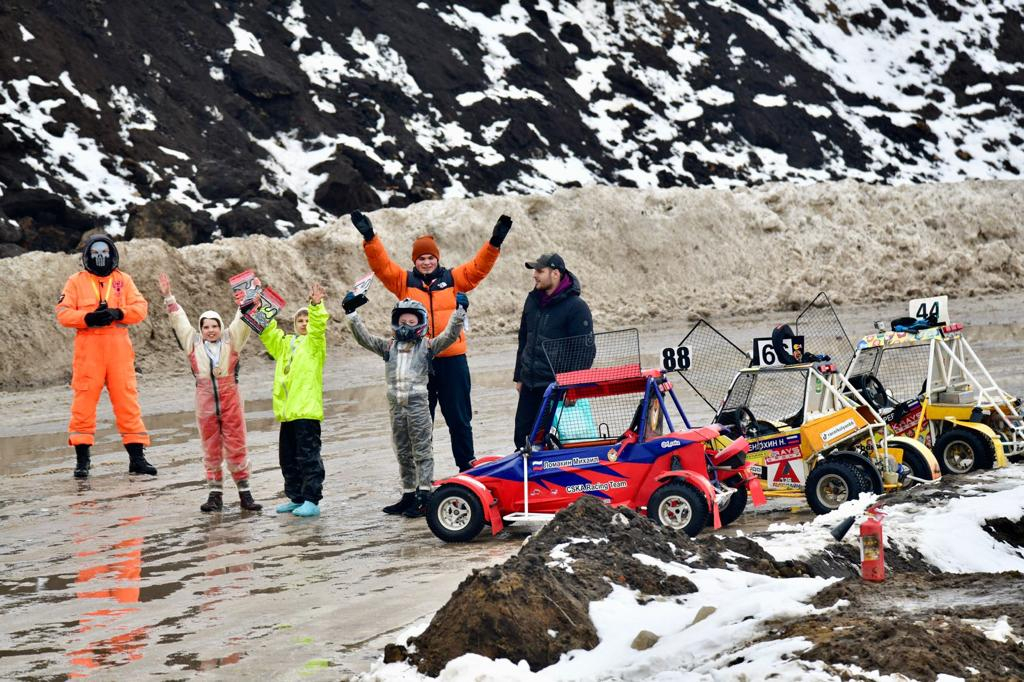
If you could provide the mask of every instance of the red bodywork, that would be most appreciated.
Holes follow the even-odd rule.
[[[646,429],[642,415],[630,429],[616,438],[601,438],[548,449],[535,449],[525,461],[526,487],[530,513],[554,514],[583,495],[593,495],[613,505],[644,511],[653,492],[674,478],[692,486],[704,496],[715,528],[720,528],[715,478],[732,486],[745,485],[755,506],[765,502],[759,481],[745,462],[747,440],[739,438],[720,451],[713,446],[722,429],[717,424],[640,437]],[[504,528],[502,516],[524,511],[524,456],[517,452],[501,457],[487,457],[476,460],[473,469],[435,483],[439,486],[455,483],[474,492],[482,507],[493,534]],[[664,410],[666,405],[679,405],[661,370],[640,372],[632,367],[616,373],[616,368],[600,370],[602,376],[612,377],[594,383],[565,386],[551,385],[532,442],[543,443],[549,426],[542,421],[551,401],[577,401],[598,397],[634,393],[644,396],[636,414],[644,415],[653,400]],[[573,372],[575,380],[586,379],[599,370]]]

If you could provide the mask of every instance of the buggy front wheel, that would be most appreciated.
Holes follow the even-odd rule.
[[[684,532],[690,537],[694,537],[707,525],[708,515],[708,503],[703,494],[692,486],[681,482],[674,481],[662,485],[651,495],[647,507],[647,515],[656,524]]]
[[[446,542],[467,542],[473,540],[480,532],[484,525],[483,507],[476,495],[471,491],[461,485],[449,484],[441,487],[432,494],[427,505],[426,518],[430,530],[439,538]]]
[[[808,504],[816,514],[825,514],[839,507],[842,503],[857,498],[864,490],[860,474],[852,463],[841,461],[826,461],[816,466],[807,477],[805,491]]]

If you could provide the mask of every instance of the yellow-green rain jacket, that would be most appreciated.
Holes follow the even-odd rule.
[[[276,363],[273,391],[273,410],[276,419],[281,422],[308,419],[323,421],[323,368],[326,355],[326,329],[329,315],[322,303],[308,306],[308,326],[306,335],[286,334],[278,328],[276,319],[269,324],[259,337]]]

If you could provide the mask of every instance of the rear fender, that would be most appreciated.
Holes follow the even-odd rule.
[[[1005,454],[1000,437],[992,428],[985,424],[951,418],[946,419],[959,427],[973,430],[979,432],[992,443],[995,453],[995,468],[1000,468],[1008,465],[1008,461]]]
[[[684,470],[678,470],[676,471],[666,471],[657,476],[656,480],[663,483],[673,479],[679,479],[695,487],[704,495],[708,505],[709,510],[713,516],[713,524],[714,529],[719,529],[721,525],[718,507],[715,502],[716,496],[716,491],[707,478],[695,472]]]
[[[867,457],[857,452],[847,451],[839,451],[831,453],[824,458],[827,460],[838,460],[848,462],[865,470],[871,480],[873,492],[877,494],[881,494],[885,491],[881,475],[872,461]]]
[[[932,475],[932,480],[937,480],[941,478],[941,471],[937,460],[931,450],[921,442],[915,439],[903,436],[892,436],[887,439],[888,443],[897,447],[904,451],[912,451],[916,452],[923,457],[928,464]]]
[[[434,482],[436,487],[449,484],[461,486],[470,490],[476,495],[482,505],[485,521],[490,524],[493,536],[503,530],[503,522],[500,510],[495,499],[486,486],[474,478],[463,474],[459,474],[453,477]]]

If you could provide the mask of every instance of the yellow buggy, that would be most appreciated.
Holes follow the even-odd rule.
[[[930,447],[944,473],[957,474],[1004,465],[1008,456],[1024,455],[1024,422],[1021,415],[1021,400],[1001,389],[967,341],[962,324],[949,324],[944,296],[912,301],[909,309],[914,314],[931,310],[932,314],[895,320],[891,326],[900,331],[881,329],[860,339],[856,345],[849,344],[851,353],[846,374],[850,382],[883,417],[895,433],[912,438]],[[845,334],[835,333],[842,326],[823,293],[796,321],[800,332],[820,345],[832,344],[830,350],[841,355]],[[826,322],[830,315],[836,319],[831,326]]]
[[[681,376],[716,412],[715,421],[729,428],[730,433],[747,438],[749,445],[747,460],[756,472],[768,497],[805,497],[816,514],[826,513],[865,492],[883,493],[916,482],[930,482],[941,477],[936,459],[925,445],[910,438],[894,436],[882,417],[831,361],[784,365],[737,367],[750,363],[747,355],[702,319],[679,344],[690,360],[687,367],[678,369]]]

